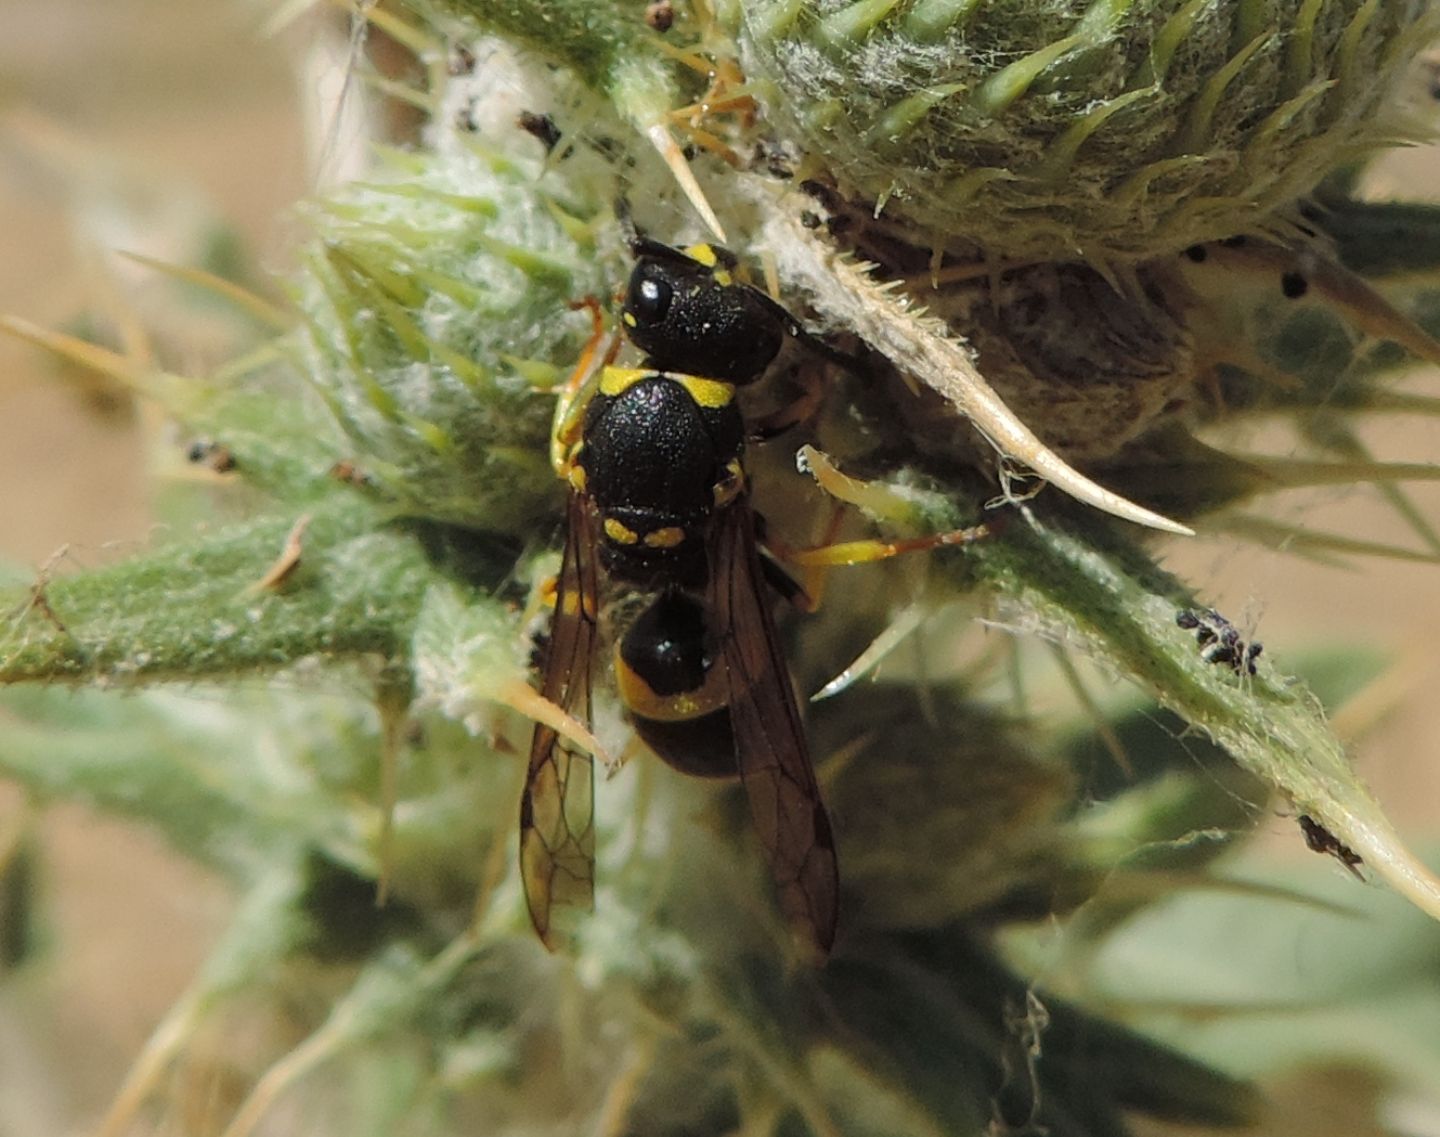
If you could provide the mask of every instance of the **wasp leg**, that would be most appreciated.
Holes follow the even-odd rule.
[[[969,544],[994,534],[999,523],[992,521],[967,528],[952,530],[920,537],[889,541],[870,539],[825,544],[812,548],[791,551],[785,558],[789,563],[803,567],[846,565],[874,562],[907,553]],[[883,485],[863,481],[843,474],[824,454],[813,447],[807,446],[801,450],[801,462],[826,492],[839,501],[856,507],[873,517],[898,521],[907,520],[912,506]]]
[[[795,381],[802,389],[800,394],[788,403],[767,414],[757,417],[748,425],[747,438],[754,442],[765,442],[813,419],[820,410],[826,390],[825,379],[810,368],[800,367],[793,377]]]
[[[813,614],[822,607],[829,565],[821,564],[806,565],[800,558],[807,550],[798,549],[770,533],[762,515],[754,514],[756,539],[766,555],[761,558],[762,569],[772,586],[788,602],[803,613]],[[837,503],[826,529],[820,548],[832,547],[844,518],[843,508]],[[804,570],[798,582],[779,562]]]
[[[825,545],[794,551],[786,558],[789,563],[803,567],[838,566],[869,563],[908,553],[969,544],[992,536],[996,530],[992,524],[982,524],[972,527],[898,541],[884,541],[877,539],[866,539]]]
[[[550,453],[552,467],[562,480],[568,480],[571,454],[580,437],[584,414],[598,377],[617,355],[622,343],[618,333],[606,329],[600,302],[591,295],[571,306],[589,309],[592,319],[592,331],[576,365],[560,391],[553,420]]]
[[[812,613],[818,609],[819,603],[811,589],[804,583],[795,579],[775,558],[783,555],[772,550],[767,546],[760,557],[761,573],[772,590],[788,603],[804,613]]]

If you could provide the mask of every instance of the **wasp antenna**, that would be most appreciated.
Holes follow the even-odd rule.
[[[628,198],[622,194],[616,198],[613,208],[617,222],[627,246],[633,254],[643,240],[635,224],[631,207]]]
[[[634,220],[632,211],[628,198],[622,195],[616,199],[614,206],[615,216],[628,250],[633,258],[651,257],[663,261],[690,263],[694,259],[681,250],[657,240],[640,231]]]
[[[689,166],[679,146],[663,122],[654,124],[645,131],[647,137],[669,169],[684,193],[716,238],[724,243],[726,235],[720,222]]]

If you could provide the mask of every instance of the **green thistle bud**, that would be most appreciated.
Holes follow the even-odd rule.
[[[1393,103],[1396,83],[1435,22],[1420,0],[1379,5],[1352,0],[1329,4],[1290,0],[1270,4],[1151,0],[1133,4],[1093,3],[1083,9],[1029,0],[978,5],[969,0],[731,0],[724,15],[737,35],[744,63],[776,128],[792,138],[842,190],[936,243],[972,245],[1007,258],[1075,256],[1098,260],[1142,259],[1263,226],[1336,166],[1408,132],[1396,115],[1376,113]]]
[[[431,158],[395,157],[390,172],[372,182],[352,185],[312,210],[321,241],[309,251],[307,277],[299,297],[308,330],[307,363],[311,379],[364,460],[364,473],[411,513],[506,532],[522,531],[535,514],[555,505],[555,484],[544,458],[554,401],[547,388],[566,374],[556,361],[577,357],[589,323],[572,301],[603,288],[587,226],[529,184],[535,171],[486,154],[479,146]]]

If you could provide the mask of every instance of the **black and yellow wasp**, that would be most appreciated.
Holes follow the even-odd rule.
[[[642,610],[614,640],[615,688],[639,736],[665,761],[687,775],[741,778],[785,916],[824,954],[836,934],[838,876],[833,836],[810,762],[806,737],[771,615],[772,593],[785,579],[759,552],[743,457],[745,431],[735,389],[760,378],[789,337],[808,338],[781,306],[733,277],[734,257],[710,245],[681,251],[632,234],[633,267],[621,313],[627,335],[646,357],[640,368],[605,365],[574,413],[557,464],[569,487],[567,529],[541,686],[542,695],[589,728],[595,658],[608,585],[645,596]],[[520,865],[531,916],[541,939],[554,946],[561,909],[591,907],[594,887],[593,757],[550,725],[535,726],[521,808]]]

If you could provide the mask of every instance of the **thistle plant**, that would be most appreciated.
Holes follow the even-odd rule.
[[[1348,1004],[1366,1022],[1402,1002],[1401,1046],[1355,1048],[1398,1087],[1440,1069],[1419,1012],[1432,1005],[1440,881],[1402,844],[1351,766],[1324,710],[1355,690],[1358,667],[1315,665],[1307,687],[1159,564],[1165,542],[1195,530],[1336,558],[1394,551],[1267,518],[1265,499],[1295,487],[1371,482],[1413,525],[1421,559],[1440,559],[1440,541],[1398,487],[1437,468],[1372,459],[1355,426],[1362,415],[1434,413],[1433,400],[1393,388],[1403,362],[1435,361],[1440,214],[1421,204],[1369,204],[1355,190],[1371,155],[1426,133],[1421,51],[1440,30],[1428,3],[1328,0],[975,5],[967,0],[675,0],[415,0],[356,13],[357,45],[383,34],[417,63],[408,80],[381,79],[357,53],[354,82],[424,112],[415,138],[376,138],[369,175],[299,206],[309,234],[282,306],[190,269],[169,270],[230,300],[259,328],[253,349],[213,375],[185,375],[10,318],[7,329],[114,379],[223,452],[225,523],[198,524],[202,503],[177,493],[168,539],[118,565],[19,586],[0,652],[7,722],[0,769],[42,801],[76,799],[143,822],[236,885],[233,926],[140,1054],[100,1131],[172,1126],[188,1100],[210,1101],[205,1130],[655,1134],[1126,1134],[1137,1116],[1234,1126],[1262,1115],[1252,1077],[1307,1052],[1305,1013],[1365,984],[1338,964],[1317,989],[1201,996],[1164,967],[1222,901],[1315,915],[1305,891],[1229,876],[1224,855],[1275,810],[1304,816],[1317,846],[1414,902],[1416,921],[1369,945],[1384,996]],[[534,720],[556,714],[535,692],[531,665],[561,542],[564,492],[550,462],[554,405],[592,334],[587,298],[604,311],[630,264],[616,202],[651,236],[677,244],[720,237],[808,330],[862,361],[849,369],[804,350],[758,393],[757,417],[785,401],[787,385],[819,390],[818,408],[746,459],[776,553],[825,541],[910,538],[984,525],[984,539],[829,572],[820,610],[781,621],[823,792],[835,819],[842,878],[841,935],[823,968],[794,954],[736,788],[683,778],[641,754],[600,679],[593,732],[626,766],[597,786],[595,906],[565,953],[547,954],[530,929],[516,863],[518,802]],[[1270,1052],[1243,1031],[1178,1029],[1217,1004],[1270,1017]],[[1294,452],[1284,457],[1237,450],[1238,429],[1283,422]],[[1028,712],[1067,691],[1064,722]],[[1097,676],[1125,679],[1124,694],[1096,697]]]

